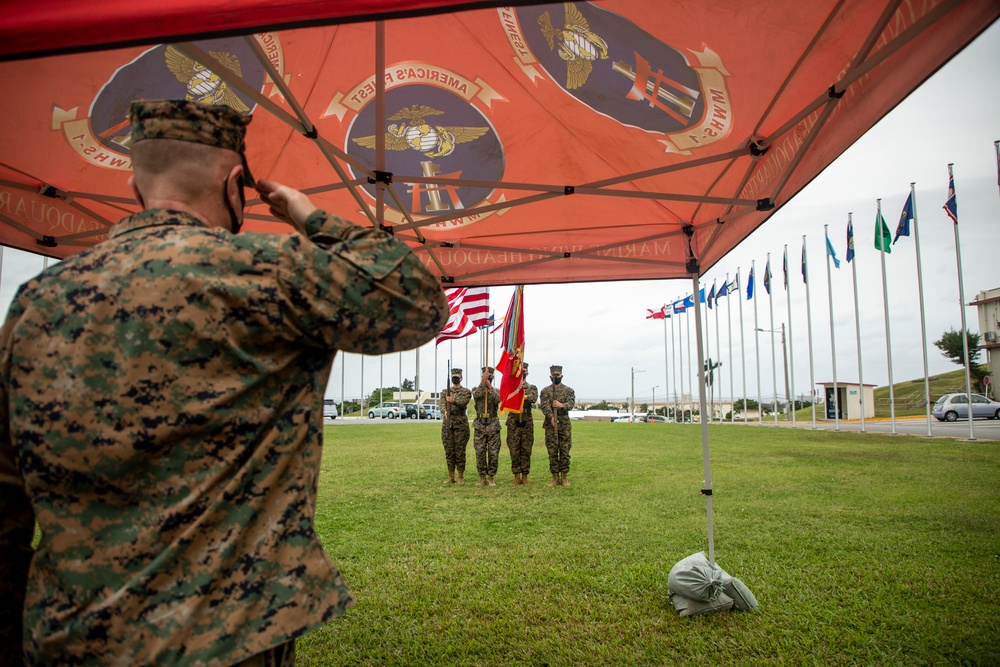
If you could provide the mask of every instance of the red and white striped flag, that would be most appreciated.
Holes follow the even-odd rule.
[[[437,337],[437,344],[445,340],[462,338],[472,334],[480,327],[487,324],[489,316],[489,298],[488,287],[470,287],[468,288],[446,288],[445,292],[448,299],[451,315],[447,323]]]

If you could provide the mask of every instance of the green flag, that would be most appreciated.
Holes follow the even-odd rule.
[[[892,235],[882,215],[880,209],[877,213],[875,228],[875,248],[887,253],[891,253],[891,247]]]

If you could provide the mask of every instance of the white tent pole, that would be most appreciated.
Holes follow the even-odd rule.
[[[866,432],[865,420],[866,400],[863,378],[863,370],[861,336],[856,268],[857,256],[852,247],[854,241],[853,234],[852,213],[849,212],[848,217],[848,260],[851,265],[854,297],[854,307],[856,323],[856,333],[859,381],[860,405],[860,429],[862,433]]]
[[[927,339],[924,296],[920,247],[918,227],[918,220],[915,190],[915,183],[911,182],[911,192],[912,214],[918,284],[918,294],[921,328],[922,352],[924,375],[925,401],[925,409],[927,425],[927,437],[931,437],[931,410],[927,348]]]
[[[712,490],[708,427],[708,423],[705,418],[707,406],[706,401],[705,376],[700,372],[699,377],[699,401],[701,416],[701,430],[703,450],[704,476],[704,485],[702,492],[706,499],[709,552],[708,556],[710,562],[714,563],[714,532],[712,508]],[[697,342],[697,359],[699,368],[704,368],[704,353],[702,341],[702,326],[700,309],[697,300],[699,300],[699,275],[695,272],[692,277],[696,302],[695,307],[695,323]]]
[[[812,429],[816,429],[816,402],[814,372],[813,339],[811,321],[811,310],[810,287],[808,280],[808,270],[806,248],[806,236],[803,234],[802,259],[802,272],[806,295],[807,315],[807,322],[809,357],[810,397],[812,405]]]
[[[758,313],[757,304],[758,288],[756,284],[757,280],[757,275],[755,269],[755,261],[752,259],[751,272],[751,281],[753,292],[752,296],[754,320],[755,353],[756,371],[756,383],[758,403],[758,425],[762,426],[762,399],[760,379],[760,358]]]
[[[743,301],[742,282],[740,275],[740,268],[738,267],[736,276],[737,288],[737,293],[739,308],[740,323],[739,328],[740,336],[741,370],[742,381],[743,419],[744,425],[748,425],[747,408],[746,368],[745,359],[744,322],[742,302]]]
[[[791,406],[789,407],[792,427],[796,428],[796,407],[794,377],[794,360],[792,316],[790,290],[790,281],[788,275],[787,243],[784,246],[784,254],[783,267],[788,317],[788,336],[787,340],[788,350],[788,375],[790,379],[790,394]]]
[[[690,318],[686,318],[686,337],[687,359],[687,375],[689,396],[688,401],[689,410],[693,420],[693,391],[694,387],[693,383],[692,366],[692,355]],[[699,308],[699,304],[695,302],[695,309]],[[697,292],[696,290],[694,299],[697,299]]]
[[[767,291],[768,293],[770,330],[771,346],[772,368],[772,385],[774,394],[773,413],[774,426],[778,426],[777,400],[778,394],[778,390],[776,378],[776,365],[775,334],[773,304],[773,278],[770,269],[770,254],[768,251],[767,258],[766,276],[768,283]]]
[[[881,264],[882,284],[885,324],[888,378],[890,401],[891,434],[896,434],[894,411],[894,395],[892,365],[892,354],[889,309],[885,263],[886,247],[889,240],[883,237],[881,243],[880,258]],[[877,199],[877,217],[879,228],[875,233],[880,235],[884,223],[881,214],[881,199]]]
[[[824,248],[824,252],[826,261],[826,269],[828,284],[828,297],[830,326],[831,348],[832,367],[833,377],[833,409],[835,428],[836,432],[840,430],[839,423],[840,404],[837,374],[834,314],[832,292],[831,256],[829,251],[830,245],[828,234],[828,225],[824,224],[824,235],[826,244]],[[829,412],[829,405],[827,409]]]

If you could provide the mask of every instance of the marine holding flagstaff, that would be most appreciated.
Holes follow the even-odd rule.
[[[550,367],[550,378],[552,383],[541,391],[539,405],[545,417],[544,423],[545,441],[549,459],[549,467],[553,477],[548,486],[571,486],[567,478],[570,467],[570,451],[572,444],[572,428],[568,412],[575,407],[575,393],[573,389],[563,384],[562,366],[554,365]]]
[[[506,411],[506,426],[507,430],[506,439],[511,458],[511,467],[514,478],[512,486],[529,485],[530,462],[534,439],[534,428],[532,414],[532,407],[538,400],[538,390],[536,386],[527,382],[528,366],[525,362],[522,366],[522,386],[524,397],[521,412]]]
[[[442,391],[439,402],[442,414],[442,443],[444,447],[448,474],[445,484],[464,484],[464,473],[466,465],[466,454],[470,433],[467,407],[472,397],[470,390],[461,386],[463,371],[459,368],[451,368],[451,385]]]
[[[50,267],[19,288],[0,334],[0,659],[35,665],[177,665],[292,664],[295,638],[343,613],[354,600],[343,578],[324,550],[313,525],[323,449],[322,396],[337,349],[370,355],[410,349],[432,339],[449,318],[448,302],[438,282],[403,241],[372,227],[361,227],[316,208],[305,194],[275,182],[261,181],[254,186],[275,217],[294,228],[290,234],[237,233],[243,220],[245,183],[252,184],[243,150],[248,118],[225,106],[178,100],[133,102],[130,113],[133,172],[127,183],[143,211],[117,222],[106,240]],[[42,539],[32,551],[36,521]]]
[[[474,446],[479,477],[478,486],[495,486],[494,478],[498,469],[498,460],[501,444],[498,410],[500,401],[500,393],[493,387],[494,367],[483,367],[481,382],[472,392],[475,403],[476,414],[474,420]]]

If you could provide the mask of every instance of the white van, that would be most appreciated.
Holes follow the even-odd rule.
[[[323,419],[336,419],[338,416],[338,412],[336,402],[331,399],[324,399],[323,406]]]

